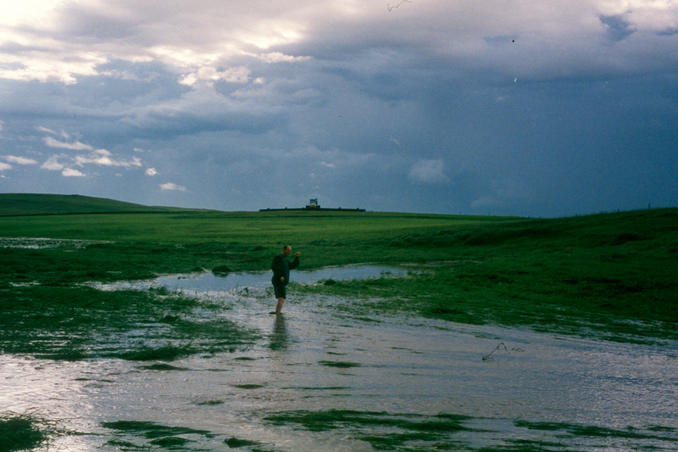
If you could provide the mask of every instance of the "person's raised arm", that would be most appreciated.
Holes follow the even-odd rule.
[[[289,264],[289,268],[292,269],[297,268],[299,265],[299,257],[301,254],[300,252],[296,252],[295,255],[295,259]]]

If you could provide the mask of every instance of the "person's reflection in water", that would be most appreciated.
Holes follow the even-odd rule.
[[[272,334],[270,340],[270,346],[269,346],[271,350],[286,350],[288,345],[288,338],[287,329],[285,323],[284,314],[280,314],[275,317],[275,321]]]

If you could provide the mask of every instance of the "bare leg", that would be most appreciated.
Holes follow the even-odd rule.
[[[277,299],[276,314],[281,314],[281,312],[283,305],[285,301],[285,298],[279,298]]]

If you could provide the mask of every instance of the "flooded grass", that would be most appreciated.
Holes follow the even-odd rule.
[[[184,367],[180,367],[174,366],[164,363],[157,363],[152,365],[142,366],[137,367],[142,370],[161,371],[189,371],[190,369]]]
[[[344,434],[369,443],[376,450],[387,450],[420,451],[427,450],[470,450],[486,452],[495,451],[519,451],[534,452],[541,451],[564,452],[576,450],[613,449],[634,449],[643,443],[645,449],[670,450],[678,443],[678,437],[654,434],[650,428],[638,428],[614,429],[597,426],[554,422],[530,422],[522,420],[512,421],[519,430],[508,433],[502,424],[509,420],[475,418],[463,415],[445,413],[430,415],[347,410],[309,411],[304,410],[278,412],[265,417],[265,421],[276,426],[288,426],[313,432],[339,431]],[[549,432],[541,438],[529,438],[521,429]],[[485,446],[469,444],[469,439],[474,437],[485,438]],[[595,441],[603,438],[604,444]],[[499,432],[492,429],[499,428]]]
[[[209,431],[177,426],[168,426],[146,421],[115,421],[102,423],[103,427],[115,431],[116,438],[108,441],[108,446],[121,446],[133,448],[152,448],[155,446],[165,448],[185,447],[188,443],[195,442],[202,437],[211,438],[215,436]],[[143,442],[137,443],[140,438]]]
[[[195,403],[199,406],[212,406],[223,405],[224,403],[224,401],[220,400],[209,400],[207,401]]]
[[[267,385],[261,384],[234,384],[233,387],[240,389],[257,389],[265,387]]]
[[[106,431],[83,439],[68,439],[71,445],[79,441],[91,448],[99,446],[122,449],[222,450],[231,438],[260,443],[240,446],[246,450],[347,450],[369,447],[378,450],[505,450],[549,451],[592,450],[600,446],[635,449],[641,445],[670,450],[678,438],[660,419],[673,419],[671,400],[676,393],[670,379],[675,369],[675,353],[658,346],[610,343],[545,335],[526,330],[454,325],[413,317],[381,316],[378,323],[343,322],[344,314],[333,308],[351,301],[339,298],[319,302],[316,296],[294,295],[283,316],[268,316],[269,295],[252,290],[244,297],[237,291],[185,300],[192,308],[174,313],[160,310],[148,324],[141,323],[127,336],[138,341],[159,325],[174,334],[198,337],[183,321],[206,323],[204,342],[217,333],[214,316],[226,316],[244,330],[257,333],[246,353],[212,355],[194,350],[179,363],[171,362],[184,350],[159,335],[152,344],[134,347],[134,361],[102,359],[53,362],[23,357],[7,357],[2,367],[8,391],[0,393],[0,400],[24,399],[27,406],[51,406],[53,399],[83,398],[80,405],[61,417],[77,418],[83,407],[95,406],[98,414],[82,414],[85,420],[97,415],[107,419],[146,419],[138,422],[105,424]],[[135,291],[153,297],[159,304],[179,302],[182,298],[170,290]],[[35,385],[47,376],[63,371],[58,384]],[[630,425],[648,427],[619,428],[617,412],[623,412]],[[164,430],[190,422],[190,430]],[[566,419],[570,422],[548,422],[544,419]],[[282,343],[285,347],[271,347],[271,342]],[[516,414],[530,420],[512,420]],[[185,346],[200,346],[200,339]],[[35,383],[24,379],[35,375]],[[585,418],[590,424],[574,422]]]
[[[411,414],[394,414],[386,412],[343,410],[305,411],[295,411],[281,412],[265,417],[265,421],[269,422],[274,425],[295,425],[314,432],[338,429],[346,430],[359,439],[370,443],[373,448],[383,450],[394,450],[414,441],[416,447],[431,446],[431,442],[446,440],[451,435],[457,432],[470,430],[462,424],[470,417],[453,414],[440,414],[431,416]]]
[[[675,429],[668,427],[655,426],[655,431],[650,428],[642,429],[630,426],[623,430],[597,426],[555,422],[531,422],[523,420],[517,420],[513,423],[518,427],[523,427],[531,430],[552,431],[561,431],[575,437],[625,438],[630,439],[668,441],[678,445],[678,439],[672,436],[666,436],[658,435],[654,432],[674,432]]]
[[[359,363],[347,361],[338,361],[322,360],[318,362],[321,365],[329,367],[342,368],[350,368],[359,367],[362,365]]]
[[[250,446],[255,446],[260,444],[259,442],[250,440],[240,439],[235,437],[231,437],[224,440],[224,443],[230,448],[238,448]]]
[[[350,386],[304,386],[300,387],[289,387],[286,389],[295,389],[305,391],[337,391],[350,389]]]
[[[352,301],[337,308],[358,320],[372,321],[376,314],[407,315],[413,312],[425,317],[475,325],[494,324],[509,326],[530,326],[538,331],[593,337],[618,342],[651,344],[658,341],[678,339],[678,313],[668,294],[673,283],[658,286],[654,280],[646,280],[642,288],[627,291],[623,289],[609,291],[604,287],[614,284],[603,278],[591,283],[590,291],[573,293],[572,286],[557,290],[556,276],[546,276],[544,268],[518,272],[508,269],[505,262],[496,262],[496,257],[484,262],[434,268],[402,278],[389,277],[366,280],[338,281],[331,285],[307,285],[297,287],[300,292],[312,294],[338,296]],[[637,299],[639,292],[654,301],[646,310]],[[509,281],[497,275],[514,273]],[[591,267],[591,273],[600,271]]]
[[[111,241],[78,240],[76,239],[60,239],[33,237],[0,237],[0,248],[38,249],[60,248],[69,249],[80,249],[92,245],[112,243]]]
[[[49,359],[71,361],[103,357],[139,361],[169,361],[199,353],[232,352],[247,346],[258,337],[256,333],[234,323],[223,316],[218,306],[186,297],[161,295],[151,292],[130,291],[104,292],[86,287],[41,287],[18,288],[0,299],[0,349],[4,353],[20,354]],[[194,314],[199,308],[201,315]]]
[[[135,350],[118,353],[112,356],[131,361],[173,361],[179,358],[183,358],[198,352],[196,348],[187,345],[181,346],[174,346],[168,345],[155,348],[143,346]]]
[[[10,414],[0,416],[0,451],[11,451],[28,450],[36,448],[44,444],[47,440],[48,436],[44,429],[44,422],[31,416],[25,415],[16,415]]]
[[[531,440],[519,439],[508,439],[505,444],[492,447],[485,447],[476,449],[477,452],[574,452],[578,449],[571,449],[562,443],[550,441]]]

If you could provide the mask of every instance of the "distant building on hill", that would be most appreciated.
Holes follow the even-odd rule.
[[[311,198],[306,206],[301,208],[272,208],[260,209],[260,212],[269,211],[306,211],[310,210],[317,211],[331,211],[354,212],[365,212],[365,209],[355,208],[350,209],[338,208],[321,208],[317,198]]]

